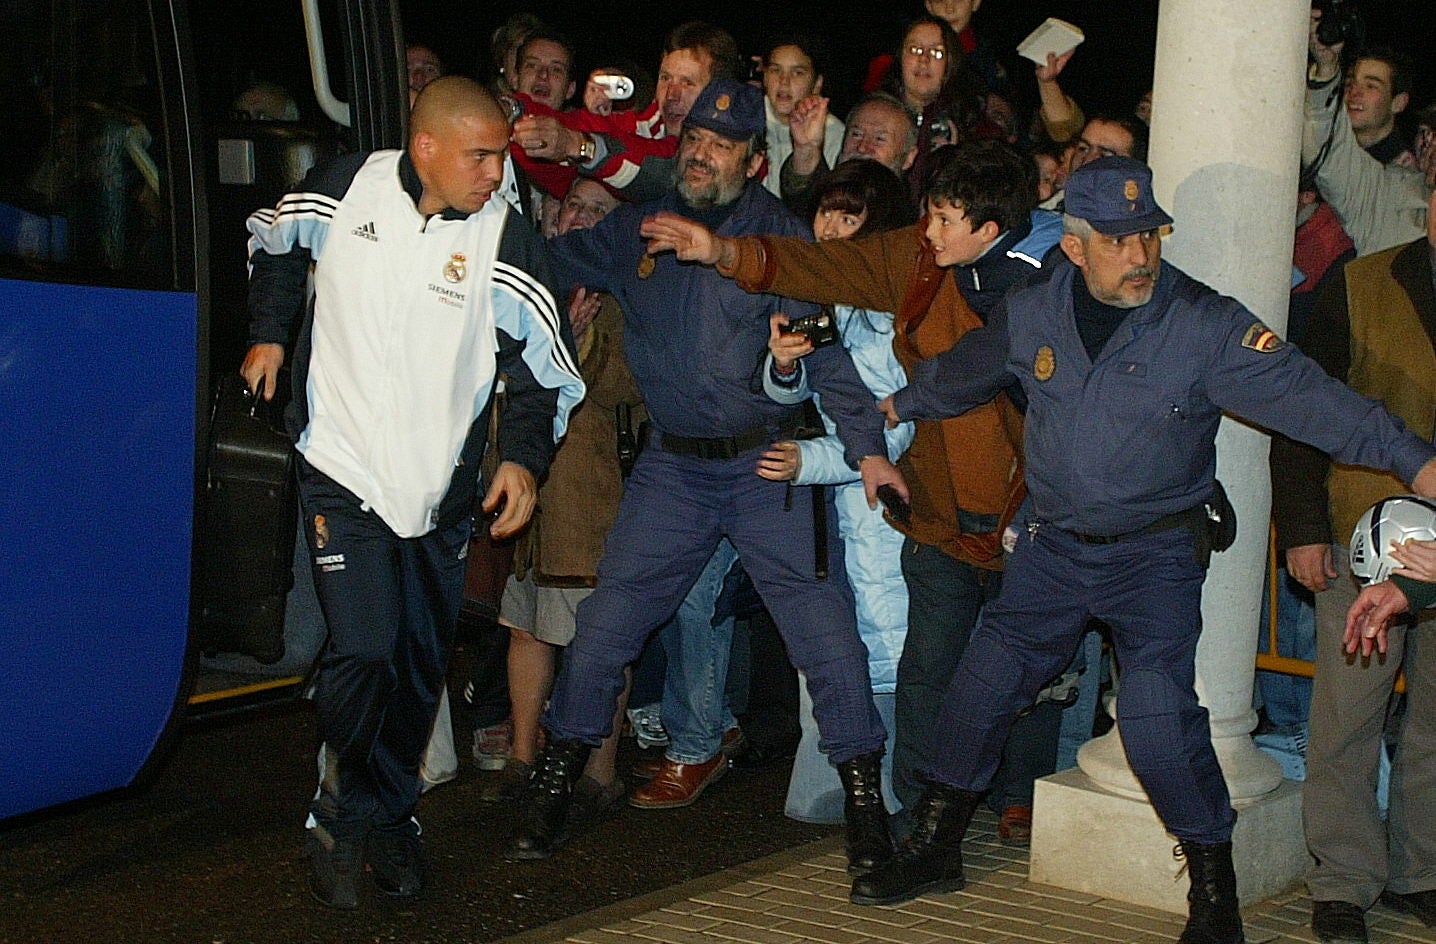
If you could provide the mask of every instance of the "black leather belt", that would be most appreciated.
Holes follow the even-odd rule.
[[[663,432],[660,437],[660,445],[664,450],[675,454],[713,460],[734,458],[743,453],[767,443],[773,435],[767,427],[756,427],[729,437],[707,438],[685,437]]]
[[[1081,543],[1095,545],[1109,545],[1140,537],[1147,536],[1184,527],[1204,527],[1206,520],[1205,504],[1200,504],[1186,510],[1164,516],[1143,528],[1138,530],[1115,535],[1098,535],[1082,533],[1059,527],[1057,529],[1070,536]]]

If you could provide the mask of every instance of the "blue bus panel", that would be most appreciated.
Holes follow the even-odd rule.
[[[0,280],[0,818],[127,785],[144,765],[176,704],[184,667],[189,618],[196,445],[197,299],[191,294]]]

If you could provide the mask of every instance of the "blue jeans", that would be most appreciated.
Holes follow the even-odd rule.
[[[1098,707],[1100,686],[1104,669],[1102,648],[1103,638],[1101,632],[1089,631],[1084,636],[1072,664],[1082,662],[1085,666],[1079,678],[1077,700],[1063,710],[1055,768],[1058,772],[1069,769],[1077,765],[1077,754],[1082,745],[1091,740]]]
[[[707,761],[719,752],[723,732],[738,724],[724,695],[734,631],[734,617],[731,606],[719,606],[724,584],[737,559],[737,552],[726,538],[722,540],[675,615],[659,633],[667,658],[662,704],[662,721],[670,740],[665,756],[674,763],[695,764]]]
[[[1277,570],[1277,648],[1280,655],[1314,661],[1316,656],[1316,616],[1312,593],[1291,579],[1284,568]],[[1260,670],[1256,675],[1257,686],[1269,720],[1279,727],[1288,728],[1305,723],[1309,717],[1313,679]],[[1264,587],[1258,651],[1268,652],[1270,589],[1268,583]]]

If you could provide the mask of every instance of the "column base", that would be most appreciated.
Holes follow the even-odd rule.
[[[1029,877],[1031,881],[1185,915],[1189,883],[1172,853],[1176,840],[1166,831],[1149,802],[1118,795],[1103,789],[1077,767],[1036,781]],[[1285,781],[1276,789],[1257,799],[1234,804],[1239,814],[1233,837],[1233,854],[1240,900],[1248,906],[1285,890],[1305,874],[1312,864],[1303,840],[1300,783]]]

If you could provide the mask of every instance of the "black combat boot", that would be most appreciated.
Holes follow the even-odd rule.
[[[957,891],[965,886],[961,854],[961,841],[979,803],[980,794],[940,783],[929,783],[912,812],[913,830],[905,845],[890,860],[854,881],[850,897],[852,903],[866,905],[891,904],[908,900],[929,891]]]
[[[573,788],[582,773],[591,749],[588,745],[575,741],[550,741],[537,758],[528,782],[523,791],[517,815],[517,826],[503,857],[509,861],[547,859],[567,837],[566,829]]]
[[[1191,888],[1188,894],[1189,918],[1177,944],[1244,944],[1245,940],[1239,908],[1230,842],[1205,844],[1182,840],[1174,850],[1174,855],[1186,860]]]
[[[838,764],[837,769],[845,791],[846,848],[849,861],[848,871],[856,875],[865,874],[893,857],[893,843],[889,825],[889,816],[884,803],[881,787],[881,752],[871,752]]]

